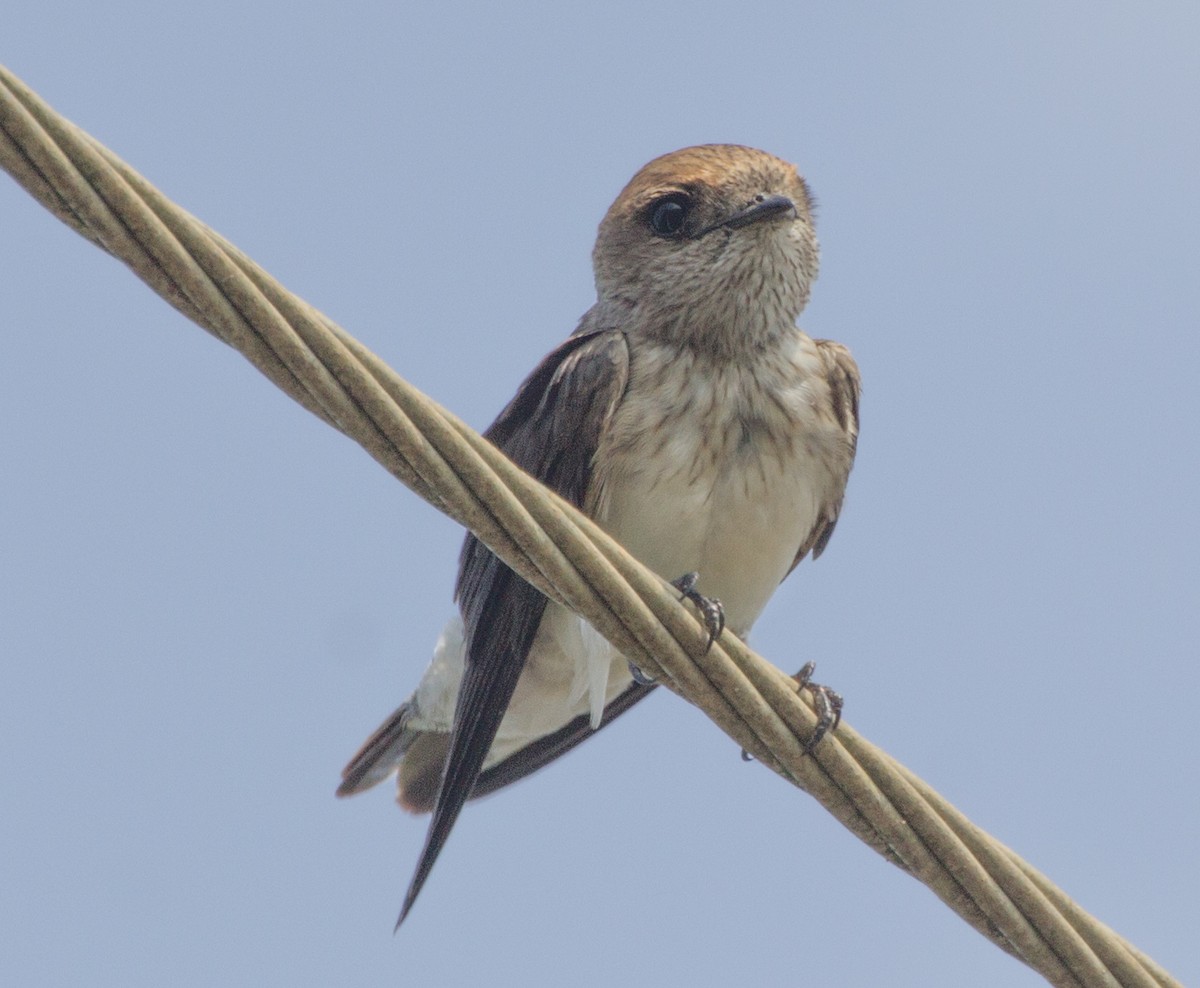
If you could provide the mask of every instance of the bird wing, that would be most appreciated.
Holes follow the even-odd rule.
[[[828,405],[826,411],[842,432],[843,440],[840,448],[835,449],[829,464],[837,482],[832,487],[833,495],[821,505],[816,524],[800,546],[789,572],[811,552],[813,559],[818,558],[828,544],[838,520],[850,471],[854,461],[859,427],[859,403],[861,392],[861,380],[858,368],[848,349],[835,341],[819,339],[813,341],[825,364],[825,379],[828,391]]]
[[[547,599],[494,555],[471,533],[462,546],[456,595],[463,618],[466,650],[464,674],[459,690],[447,759],[425,844],[403,905],[398,926],[411,908],[466,800],[472,795],[486,757],[510,701],[545,610]],[[543,359],[484,435],[513,461],[574,505],[581,507],[588,489],[595,451],[624,393],[628,382],[629,356],[625,336],[618,331],[579,331]],[[551,737],[567,734],[553,751],[532,752],[521,762],[522,751],[488,773],[494,781],[504,777],[498,770],[509,764],[509,776],[491,786],[492,790],[531,772],[587,737],[571,724]]]
[[[569,751],[606,726],[656,689],[655,685],[634,682],[606,705],[599,725],[592,729],[590,714],[582,714],[558,730],[527,745],[506,759],[482,772],[479,776],[471,793],[471,799],[488,795],[533,773]]]

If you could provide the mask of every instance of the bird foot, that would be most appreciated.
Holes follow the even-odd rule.
[[[629,671],[634,681],[638,684],[644,686],[648,686],[655,685],[656,681],[653,677],[648,676],[643,670],[631,661],[628,661],[628,667]]]
[[[812,696],[818,719],[814,733],[804,747],[805,754],[810,754],[829,731],[836,730],[840,722],[844,701],[842,695],[826,686],[813,682],[811,677],[815,669],[815,662],[810,661],[805,664],[798,673],[792,677],[797,684],[799,690],[808,690]]]
[[[840,722],[844,701],[842,695],[826,686],[813,682],[811,677],[815,669],[815,662],[810,661],[805,664],[798,673],[791,677],[796,683],[799,691],[807,689],[812,695],[818,719],[813,735],[804,746],[804,754],[809,755],[826,735],[837,728]],[[753,761],[754,757],[743,748],[741,754],[743,761]]]
[[[718,599],[704,596],[695,589],[700,575],[696,572],[691,572],[671,581],[671,585],[681,592],[681,600],[689,600],[699,612],[709,636],[705,648],[705,653],[710,649],[725,627],[724,607]]]

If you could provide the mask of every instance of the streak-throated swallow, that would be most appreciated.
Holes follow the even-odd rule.
[[[597,300],[571,336],[540,362],[484,435],[516,463],[590,516],[647,566],[668,580],[697,572],[696,591],[721,601],[728,628],[743,638],[782,579],[806,556],[823,552],[837,521],[856,446],[860,381],[856,364],[841,344],[810,338],[795,325],[817,273],[818,255],[809,189],[795,167],[762,151],[729,144],[682,149],[649,162],[626,186],[602,220],[593,254]],[[345,769],[338,795],[357,793],[396,773],[400,805],[433,815],[424,847],[396,926],[412,906],[465,802],[519,780],[567,751],[648,694],[652,686],[634,679],[628,662],[576,614],[539,594],[469,533],[461,553],[456,593],[459,612],[443,630],[428,669],[411,697],[371,736]]]

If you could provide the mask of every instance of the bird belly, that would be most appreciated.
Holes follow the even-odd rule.
[[[603,497],[603,511],[597,520],[636,557],[661,576],[671,580],[691,571],[699,573],[698,591],[722,600],[729,628],[744,637],[795,560],[796,551],[816,523],[820,506],[818,479],[825,473],[818,459],[799,450],[789,456],[772,443],[748,443],[725,458],[714,458],[704,450],[705,436],[680,436],[663,451],[661,462],[629,460],[632,469],[609,473]]]

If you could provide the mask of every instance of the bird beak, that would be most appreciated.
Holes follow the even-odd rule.
[[[755,199],[750,205],[736,212],[727,218],[714,223],[698,232],[695,237],[699,238],[719,228],[737,229],[748,225],[788,214],[794,219],[798,214],[796,207],[792,199],[781,195],[763,195]]]
[[[770,195],[758,199],[743,209],[735,213],[719,225],[734,229],[789,213],[793,219],[797,214],[796,206],[791,198],[781,195]]]

